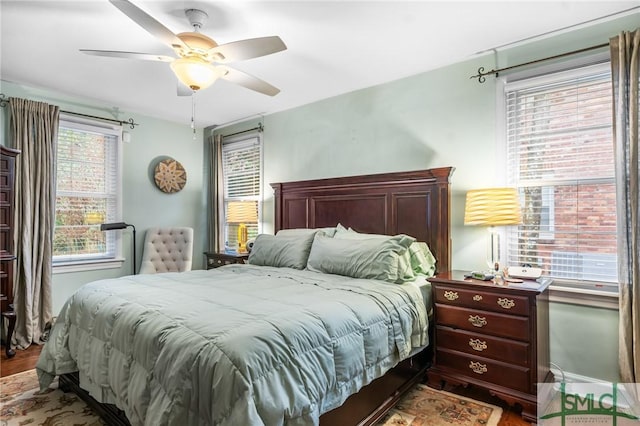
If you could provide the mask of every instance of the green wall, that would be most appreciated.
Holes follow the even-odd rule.
[[[551,361],[565,372],[612,382],[619,382],[618,361],[618,326],[619,316],[617,310],[576,305],[564,303],[550,303],[550,323]]]
[[[456,168],[452,178],[452,262],[454,268],[466,270],[485,268],[485,229],[463,226],[464,197],[468,189],[502,184],[501,147],[497,113],[498,97],[498,81],[489,75],[483,85],[470,78],[480,66],[487,70],[513,65],[605,43],[620,31],[634,29],[640,21],[640,12],[630,16],[551,37],[400,80],[338,96],[220,129],[206,129],[210,132],[227,134],[254,126],[257,121],[263,121],[265,196],[263,232],[273,232],[273,193],[269,184],[275,182],[452,166]],[[605,380],[618,380],[617,361],[618,314],[616,310],[552,303],[550,308],[552,361],[567,372]],[[427,42],[421,54],[429,54]]]
[[[203,189],[204,161],[203,157],[202,130],[198,130],[195,141],[189,123],[174,123],[138,114],[122,112],[115,118],[126,121],[131,117],[139,126],[132,130],[127,125],[123,128],[131,134],[131,141],[123,144],[123,220],[134,225],[137,231],[137,267],[140,265],[145,229],[155,226],[189,226],[195,228],[193,269],[201,269],[203,264],[202,254],[205,244],[203,231],[206,227],[206,201]],[[130,229],[122,232],[123,254],[126,259],[121,268],[81,272],[53,274],[53,311],[57,314],[68,297],[83,284],[94,280],[129,275],[132,270],[131,256],[132,246],[132,234]],[[64,110],[110,118],[114,118],[110,113],[111,107],[98,105],[93,101],[67,97],[62,94],[7,82],[0,80],[0,92],[9,97],[17,97],[42,101],[58,105]],[[157,160],[166,156],[173,157],[183,165],[187,173],[187,182],[183,190],[174,194],[163,193],[155,187],[152,170]],[[8,132],[8,108],[2,108],[0,116],[0,132],[2,144],[6,144]]]

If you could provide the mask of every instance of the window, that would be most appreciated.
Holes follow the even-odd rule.
[[[528,264],[542,268],[544,274],[568,285],[617,291],[616,214],[612,129],[612,101],[610,68],[606,63],[505,84],[507,161],[509,185],[518,187],[523,208],[523,224],[507,231],[507,258],[510,265]]]
[[[86,263],[103,262],[116,259],[120,253],[116,232],[100,232],[100,223],[117,221],[120,216],[120,149],[121,127],[112,125],[96,120],[87,120],[64,114],[60,119],[56,164],[56,213],[53,250],[53,265],[58,267]]]
[[[236,138],[229,141],[224,141],[222,145],[222,157],[224,196],[224,215],[222,215],[224,233],[225,249],[237,250],[238,245],[238,231],[241,225],[245,225],[249,239],[256,237],[259,231],[259,221],[262,196],[261,190],[262,186],[261,165],[261,147],[259,134],[251,137]]]

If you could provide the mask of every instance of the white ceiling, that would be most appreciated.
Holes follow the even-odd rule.
[[[132,0],[135,4],[175,33],[191,31],[183,9],[197,8],[208,12],[209,20],[201,31],[221,44],[247,38],[278,35],[289,48],[284,52],[232,64],[236,68],[263,79],[282,90],[276,97],[269,97],[222,80],[196,94],[196,124],[200,127],[226,123],[259,114],[273,113],[344,93],[413,75],[463,60],[490,49],[623,12],[640,5],[640,1],[412,1],[218,1],[188,0],[152,1]],[[167,63],[98,57],[81,54],[78,49],[116,50],[174,55],[172,51],[105,0],[65,1],[0,0],[1,31],[0,76],[3,80],[52,90],[112,109],[134,112],[178,122],[189,123],[191,119],[191,98],[177,96],[175,78]]]

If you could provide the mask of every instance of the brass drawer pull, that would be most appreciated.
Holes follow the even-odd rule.
[[[486,364],[483,364],[479,362],[474,361],[470,361],[469,368],[474,372],[478,374],[483,374],[487,372],[487,368]]]
[[[469,319],[468,320],[473,326],[478,327],[482,327],[488,324],[485,317],[481,317],[477,315],[469,315]]]
[[[474,295],[473,298],[474,301],[478,302],[482,300],[483,300],[483,299],[482,295]]]
[[[477,351],[481,352],[487,349],[487,346],[486,341],[482,341],[478,339],[473,339],[472,337],[469,341],[469,346],[473,349]]]
[[[502,308],[506,309],[510,309],[515,306],[515,304],[514,300],[505,298],[498,298],[497,302]]]
[[[447,300],[452,301],[453,301],[459,298],[458,293],[454,291],[444,291],[444,296]]]

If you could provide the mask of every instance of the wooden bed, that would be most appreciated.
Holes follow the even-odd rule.
[[[310,228],[334,226],[338,223],[361,232],[393,235],[402,233],[413,236],[427,243],[437,260],[437,271],[450,270],[450,194],[449,181],[454,169],[450,167],[425,170],[271,184],[275,192],[275,230],[295,228]],[[369,384],[353,395],[340,407],[321,416],[320,425],[371,425],[378,421],[400,398],[403,393],[424,379],[433,355],[428,348],[401,363],[382,377]],[[60,385],[63,390],[76,393],[101,415],[104,420],[113,425],[129,425],[128,421],[122,412],[113,405],[99,404],[78,385],[78,373],[60,376]]]

